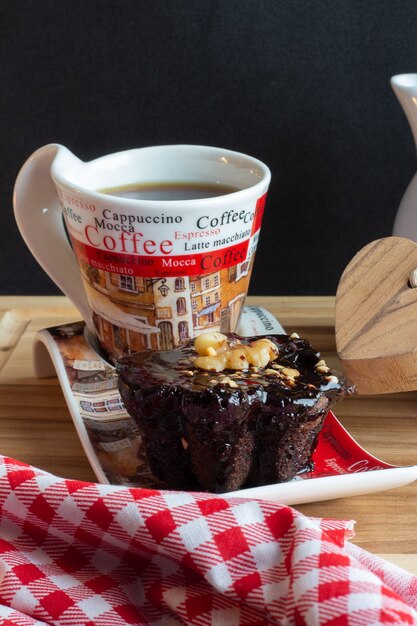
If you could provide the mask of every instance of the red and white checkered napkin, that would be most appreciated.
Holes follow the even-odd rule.
[[[358,562],[366,554],[357,549],[355,556],[342,546],[352,534],[352,523],[332,520],[311,520],[289,507],[261,501],[223,498],[211,495],[114,487],[61,479],[9,458],[0,457],[0,624],[19,626],[50,624],[83,626],[139,624],[257,625],[272,624],[335,625],[417,624],[417,612],[405,601],[404,596],[417,607],[417,579],[404,573],[400,586],[403,598],[394,591],[395,579],[388,585],[389,574],[376,565],[380,576]]]

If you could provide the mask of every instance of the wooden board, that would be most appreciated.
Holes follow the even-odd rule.
[[[31,351],[34,336],[38,329],[79,319],[79,314],[65,297],[0,297],[0,316],[11,310],[22,324],[17,324],[23,334],[13,349],[0,374],[0,423],[1,453],[24,461],[61,476],[91,481],[95,479],[78,439],[60,387],[56,378],[39,380],[33,377],[31,361]],[[417,483],[399,489],[361,496],[297,506],[306,515],[356,520],[356,543],[366,549],[380,555],[417,574]],[[354,396],[337,405],[335,412],[350,433],[374,455],[393,464],[410,465],[417,463],[417,392],[378,396]],[[277,317],[288,332],[295,331],[310,340],[332,366],[339,366],[335,348],[334,319],[334,297],[276,297],[258,298],[250,297],[247,302],[267,307]]]

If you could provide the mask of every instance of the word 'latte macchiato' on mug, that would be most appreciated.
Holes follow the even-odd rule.
[[[207,330],[232,331],[236,328],[246,295],[258,240],[270,176],[268,168],[259,161],[239,153],[205,146],[163,146],[138,149],[106,156],[87,163],[82,162],[62,146],[52,144],[37,151],[22,168],[15,186],[15,214],[22,234],[34,255],[56,283],[73,301],[110,360],[132,352],[150,349],[169,349]],[[61,210],[64,215],[67,235],[60,218]]]

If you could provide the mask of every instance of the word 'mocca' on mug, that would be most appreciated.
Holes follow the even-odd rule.
[[[242,154],[214,147],[187,145],[175,145],[141,148],[113,154],[88,162],[82,162],[63,146],[51,144],[37,150],[24,164],[16,181],[14,199],[15,215],[21,233],[32,253],[51,278],[79,309],[87,325],[111,361],[128,352],[149,349],[169,349],[206,330],[232,331],[236,328],[246,295],[255,254],[270,177],[269,169],[258,160]]]

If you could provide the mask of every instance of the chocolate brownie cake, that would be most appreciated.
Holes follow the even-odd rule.
[[[218,493],[236,490],[243,486],[253,486],[291,480],[297,473],[310,468],[312,455],[326,414],[333,402],[351,391],[345,380],[334,375],[310,344],[296,335],[269,335],[261,337],[245,338],[234,334],[206,333],[178,349],[137,353],[122,359],[117,365],[120,392],[127,410],[136,421],[142,434],[151,470],[170,487],[202,489]]]

